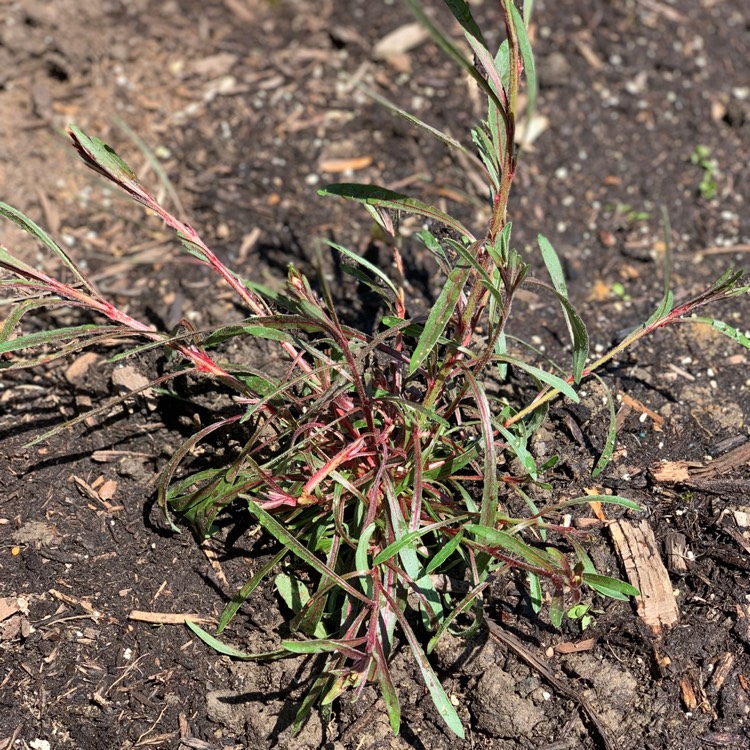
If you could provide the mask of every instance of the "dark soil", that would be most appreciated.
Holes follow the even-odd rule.
[[[397,2],[225,0],[217,3],[102,0],[0,0],[0,196],[48,228],[121,304],[158,325],[171,326],[186,314],[198,325],[242,315],[222,291],[176,254],[167,231],[113,193],[76,161],[60,130],[70,120],[114,145],[149,185],[159,183],[143,154],[115,124],[118,117],[156,151],[191,220],[208,242],[246,276],[277,284],[290,261],[309,270],[317,236],[366,248],[370,232],[365,213],[315,196],[315,186],[344,179],[383,184],[447,206],[471,222],[481,218],[483,196],[443,147],[368,101],[355,84],[362,80],[440,128],[462,138],[481,112],[477,93],[428,42],[395,59],[375,60],[374,44],[411,17]],[[143,400],[101,422],[24,449],[29,438],[117,392],[112,369],[102,356],[2,376],[0,401],[0,750],[12,748],[359,748],[603,748],[596,726],[537,668],[483,633],[472,642],[444,639],[434,659],[468,729],[464,744],[446,733],[405,651],[396,654],[394,668],[404,713],[402,734],[393,739],[374,689],[337,706],[328,725],[315,716],[296,739],[288,730],[310,674],[305,662],[237,663],[216,654],[180,625],[154,626],[128,617],[133,610],[216,615],[269,551],[253,534],[200,546],[189,533],[172,534],[153,503],[156,473],[186,434],[209,418],[214,393],[192,406]],[[746,262],[750,245],[750,13],[745,0],[558,0],[536,0],[534,34],[541,86],[539,112],[547,126],[522,157],[512,205],[515,241],[541,274],[535,235],[544,231],[564,260],[571,297],[590,326],[593,345],[605,348],[651,314],[662,293],[662,205],[670,212],[677,296],[696,294],[729,264]],[[631,603],[594,601],[594,621],[585,632],[569,621],[561,632],[522,616],[523,594],[512,581],[500,582],[486,614],[511,632],[570,689],[587,699],[619,747],[664,750],[750,747],[750,524],[748,454],[729,452],[747,444],[750,401],[746,352],[713,330],[687,325],[660,333],[608,369],[607,380],[619,397],[619,449],[603,480],[589,477],[605,438],[607,411],[593,383],[579,406],[560,404],[537,441],[537,451],[561,454],[556,491],[571,496],[602,486],[639,501],[671,573],[680,623],[654,636]],[[242,650],[260,650],[274,641],[287,615],[270,585],[246,605],[225,636]],[[555,354],[564,346],[564,327],[548,299],[526,293],[512,331]],[[413,247],[407,258],[414,297],[429,302],[438,282],[428,261]],[[724,469],[671,483],[659,479],[659,461],[690,461],[699,469],[728,454]],[[595,528],[592,554],[604,573],[624,575],[606,528]],[[51,263],[28,238],[3,222],[0,241],[44,267]],[[702,168],[689,158],[702,145],[715,161],[716,196],[701,195]],[[745,331],[750,306],[744,297],[711,312]],[[353,319],[373,314],[352,288],[342,284],[339,293]],[[332,172],[332,159],[359,160],[354,176]],[[480,17],[497,18],[494,2],[473,2]],[[683,544],[681,561],[667,555],[676,533]],[[67,313],[51,313],[38,323],[63,322]],[[560,653],[591,637],[588,650]]]

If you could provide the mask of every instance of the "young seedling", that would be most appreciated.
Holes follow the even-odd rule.
[[[718,169],[717,163],[711,156],[711,151],[707,146],[699,144],[695,148],[690,157],[691,163],[701,168],[702,172],[702,176],[699,185],[699,191],[701,196],[706,200],[712,200],[716,195],[718,188],[716,180],[716,176]]]
[[[68,132],[83,162],[163,219],[188,253],[233,290],[249,315],[240,323],[199,331],[184,323],[179,335],[160,332],[128,315],[100,294],[69,255],[29,218],[1,203],[0,213],[40,240],[61,262],[69,281],[42,273],[0,248],[0,266],[10,273],[0,284],[19,300],[0,332],[0,369],[14,369],[47,362],[89,346],[111,345],[114,338],[141,338],[143,345],[117,352],[113,360],[157,347],[172,351],[173,369],[149,385],[189,372],[220,382],[234,397],[235,412],[202,428],[179,447],[160,475],[157,500],[173,527],[177,516],[205,536],[216,532],[219,515],[247,511],[278,546],[276,554],[243,586],[223,612],[218,630],[223,631],[252,592],[288,558],[306,567],[308,585],[288,567],[275,577],[278,593],[296,611],[287,636],[273,652],[250,655],[226,645],[194,624],[188,625],[216,650],[245,659],[322,653],[325,665],[299,708],[297,729],[316,704],[328,705],[349,688],[358,696],[369,681],[379,683],[393,731],[400,730],[400,707],[389,666],[397,632],[412,653],[435,706],[452,731],[463,737],[463,727],[427,656],[447,629],[469,635],[482,626],[483,596],[493,578],[522,570],[536,609],[550,594],[549,619],[558,627],[566,612],[578,618],[583,588],[621,600],[637,593],[629,584],[599,574],[585,550],[582,533],[558,522],[562,510],[597,500],[637,511],[636,503],[617,496],[564,497],[538,508],[528,490],[541,486],[556,457],[538,466],[529,443],[554,398],[578,401],[577,386],[625,349],[655,330],[682,321],[708,303],[746,293],[738,272],[728,272],[702,294],[675,306],[667,274],[664,297],[649,320],[592,363],[586,327],[569,299],[561,264],[550,243],[541,235],[537,243],[551,282],[532,277],[523,256],[513,248],[507,207],[517,166],[516,131],[521,83],[525,76],[527,105],[533,109],[536,93],[534,62],[527,34],[530,2],[521,13],[510,0],[498,1],[506,38],[498,49],[490,49],[465,0],[444,0],[469,42],[473,61],[431,19],[416,0],[405,0],[440,48],[468,73],[487,99],[486,119],[472,130],[473,157],[487,183],[491,212],[487,225],[475,228],[415,198],[372,185],[335,184],[318,192],[362,204],[391,243],[394,275],[345,247],[328,243],[350,263],[343,268],[380,299],[384,313],[379,330],[370,335],[342,322],[323,273],[315,283],[290,266],[285,292],[277,293],[226,268],[195,231],[159,204],[112,149],[72,125]],[[573,347],[569,366],[546,369],[509,352],[506,331],[514,298],[522,286],[532,286],[558,303]],[[406,291],[397,219],[403,213],[415,214],[443,231],[422,230],[418,236],[443,272],[442,289],[427,315],[414,315]],[[224,343],[239,336],[265,340],[277,347],[288,364],[282,377],[224,360]],[[98,315],[107,322],[13,335],[27,313],[39,307],[73,305]],[[244,445],[227,462],[197,471],[190,469],[191,450],[213,433],[243,424]],[[532,378],[539,391],[528,403],[511,403],[492,389],[490,376]],[[470,588],[461,598],[435,584],[440,573],[463,578]],[[592,470],[598,475],[611,459],[615,436],[612,397],[607,445]],[[750,341],[736,329],[709,318],[701,319],[750,349]],[[409,114],[409,119],[453,148],[470,149]],[[55,429],[74,426],[91,412]],[[92,412],[106,412],[113,401]]]

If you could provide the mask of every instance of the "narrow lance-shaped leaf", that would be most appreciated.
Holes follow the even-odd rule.
[[[212,648],[218,653],[242,660],[263,660],[283,658],[290,656],[290,652],[282,649],[254,654],[251,654],[240,651],[220,641],[192,621],[186,619],[185,623],[189,629],[205,643]]]
[[[538,476],[538,471],[533,456],[528,450],[526,446],[526,439],[522,436],[514,433],[502,425],[497,425],[497,428],[508,444],[509,447],[526,469],[532,479],[536,480]]]
[[[237,593],[227,605],[221,615],[217,631],[220,633],[225,629],[228,624],[242,605],[263,580],[267,574],[271,572],[276,565],[288,554],[289,549],[283,548],[266,563],[260,567],[241,589]]]
[[[392,102],[375,91],[364,86],[361,86],[362,90],[372,99],[382,106],[398,115],[412,124],[424,130],[449,147],[454,148],[471,157],[472,155],[461,143],[451,136],[430,125]]]
[[[72,273],[80,284],[90,293],[98,297],[93,287],[80,271],[72,260],[67,254],[46,232],[20,211],[0,201],[0,215],[4,216],[18,225],[21,229],[37,238],[55,254]],[[21,262],[16,261],[20,267]]]
[[[447,725],[459,738],[464,739],[465,735],[461,721],[455,709],[449,699],[430,664],[415,634],[397,603],[383,589],[383,595],[390,605],[399,622],[411,649],[434,704],[439,713]]]
[[[527,87],[527,116],[530,119],[535,109],[538,88],[536,74],[535,63],[532,48],[529,39],[525,22],[515,5],[511,3],[510,5],[517,37],[518,45],[520,51],[526,77]]]
[[[567,297],[556,289],[538,280],[529,278],[526,282],[545,288],[556,296],[560,303],[570,324],[573,347],[572,361],[573,365],[573,379],[576,384],[580,382],[585,366],[589,351],[589,337],[585,324]]]
[[[410,198],[406,195],[377,186],[352,183],[340,183],[329,185],[317,191],[320,196],[334,196],[357,201],[369,205],[418,214],[437,221],[455,230],[461,235],[474,242],[474,236],[457,220],[445,213],[416,199]]]
[[[392,291],[394,295],[398,296],[398,290],[393,282],[382,270],[366,259],[346,247],[327,240],[326,244],[330,247],[354,261],[369,271],[378,278]]]
[[[247,500],[248,508],[266,530],[293,553],[302,559],[320,574],[335,580],[338,585],[351,596],[369,605],[370,601],[360,592],[352,586],[338,574],[332,570],[312,553],[289,531],[277,520],[252,500]]]
[[[398,697],[391,676],[386,657],[383,651],[382,643],[378,639],[374,646],[373,653],[373,657],[377,665],[377,669],[376,673],[379,683],[393,733],[397,735],[400,730],[401,717]]]
[[[92,337],[98,334],[120,333],[122,329],[116,326],[101,326],[94,324],[85,324],[80,326],[59,328],[55,330],[39,331],[3,341],[0,345],[0,355],[9,352],[14,352],[33,347],[58,343],[81,337]]]
[[[409,366],[409,374],[416,372],[434,348],[449,322],[452,316],[469,275],[469,267],[458,267],[451,272],[439,296],[430,312],[423,331],[412,355]]]
[[[617,423],[615,406],[613,397],[609,389],[601,378],[596,373],[592,373],[604,389],[605,395],[607,401],[609,414],[609,424],[605,446],[592,472],[592,478],[596,477],[607,467],[611,460],[616,442]]]
[[[397,554],[403,548],[411,544],[416,540],[427,534],[437,530],[445,526],[453,524],[459,524],[468,517],[463,515],[459,516],[452,516],[439,522],[431,524],[422,528],[408,533],[398,538],[379,553],[373,560],[373,565],[379,565],[385,563]],[[428,572],[432,572],[428,567]]]
[[[474,395],[474,398],[478,408],[482,439],[485,457],[483,469],[484,476],[480,517],[480,523],[486,526],[494,527],[497,515],[499,485],[497,474],[497,451],[495,443],[492,419],[492,411],[484,388],[474,377],[471,372],[465,369],[464,374]]]
[[[444,545],[440,547],[428,564],[426,570],[426,574],[431,574],[450,557],[457,548],[463,539],[463,529],[454,536]]]
[[[745,348],[750,349],[750,338],[737,329],[719,320],[706,317],[692,317],[684,320],[683,322],[709,325]]]
[[[558,390],[577,404],[580,399],[575,390],[563,379],[514,357],[506,355],[496,357],[499,361],[509,363],[518,368],[526,372],[538,380]]]
[[[587,585],[601,594],[608,597],[621,600],[626,600],[631,597],[640,595],[640,591],[628,583],[613,578],[592,573],[584,572],[582,575],[583,580]]]
[[[473,36],[482,44],[487,47],[480,29],[472,15],[470,8],[465,0],[445,0],[446,5],[467,34]]]
[[[542,257],[555,289],[561,295],[568,300],[568,292],[563,270],[559,257],[549,241],[545,236],[539,234],[537,238]],[[566,308],[562,305],[563,313],[571,339],[573,338],[573,329]]]
[[[501,547],[525,560],[529,563],[545,570],[552,571],[556,568],[554,560],[546,553],[531,547],[516,536],[500,530],[483,526],[478,524],[466,524],[466,530],[483,540],[486,545],[492,547]]]

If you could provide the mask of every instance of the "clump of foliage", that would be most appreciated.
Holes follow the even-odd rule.
[[[398,632],[409,646],[437,709],[453,732],[463,737],[462,724],[426,656],[447,629],[472,633],[482,624],[483,593],[493,579],[516,570],[526,575],[536,610],[549,592],[549,619],[558,626],[565,612],[579,605],[584,586],[616,599],[638,593],[627,584],[596,572],[578,532],[558,522],[562,509],[596,500],[636,509],[636,503],[614,496],[567,498],[538,508],[527,490],[542,485],[555,457],[538,466],[528,444],[556,397],[578,401],[577,386],[619,353],[653,331],[679,321],[706,304],[743,293],[738,272],[728,272],[701,295],[675,306],[668,284],[654,315],[608,352],[590,362],[588,331],[569,299],[561,265],[549,241],[540,235],[538,245],[551,282],[533,278],[522,255],[513,248],[507,207],[517,163],[516,133],[520,88],[525,75],[527,105],[533,109],[536,92],[534,62],[527,34],[529,2],[521,13],[511,0],[498,0],[506,40],[491,51],[465,0],[444,0],[462,28],[474,56],[471,62],[425,13],[416,0],[406,0],[437,43],[474,80],[487,99],[487,118],[470,132],[475,151],[402,112],[452,148],[460,149],[477,163],[486,182],[491,208],[489,225],[472,230],[457,219],[414,198],[373,185],[332,184],[318,192],[362,204],[392,246],[392,269],[380,268],[348,248],[330,243],[349,263],[344,269],[382,300],[384,313],[379,331],[369,335],[342,322],[323,274],[313,283],[292,266],[284,292],[275,292],[226,268],[193,229],[163,208],[108,145],[72,126],[68,132],[84,163],[161,217],[176,232],[184,250],[230,286],[250,314],[240,323],[199,332],[185,322],[179,332],[160,332],[126,314],[99,293],[64,250],[35,223],[8,205],[0,204],[0,213],[36,237],[59,258],[72,280],[61,281],[18,260],[7,249],[0,249],[0,265],[12,274],[0,282],[20,298],[0,333],[1,368],[26,367],[120,338],[140,337],[144,344],[115,354],[113,361],[156,347],[172,352],[173,369],[150,385],[190,372],[217,381],[234,396],[235,412],[201,429],[180,446],[162,473],[157,497],[171,524],[178,516],[206,536],[215,532],[219,517],[244,508],[278,544],[278,553],[255,573],[224,610],[218,630],[222,632],[256,587],[286,559],[304,563],[306,583],[292,571],[276,577],[277,589],[298,611],[288,627],[297,636],[281,642],[277,651],[245,658],[325,653],[325,665],[298,711],[298,727],[316,703],[328,705],[349,687],[357,693],[371,680],[379,683],[394,732],[400,729],[399,703],[388,666]],[[518,289],[532,285],[558,303],[572,343],[572,359],[568,366],[545,369],[507,351],[506,328]],[[417,236],[437,262],[444,279],[439,295],[427,315],[412,315],[405,290],[398,220],[402,212],[417,215],[442,228],[439,233],[424,229]],[[280,378],[222,357],[223,345],[236,336],[269,341],[289,363]],[[249,437],[228,463],[197,471],[183,466],[192,450],[211,434],[241,424]],[[13,335],[23,316],[39,307],[77,305],[109,322]],[[490,374],[496,381],[523,375],[537,383],[538,394],[526,404],[512,403],[488,388]],[[469,593],[457,596],[435,584],[442,572],[462,577],[469,585]],[[614,407],[610,398],[611,423],[607,444],[592,473],[597,474],[608,464],[614,444]],[[748,347],[750,342],[736,330],[712,319],[701,319]],[[226,654],[242,655],[193,625],[202,638]],[[417,634],[422,626],[433,634],[426,646]],[[512,515],[508,508],[525,507],[526,513]]]

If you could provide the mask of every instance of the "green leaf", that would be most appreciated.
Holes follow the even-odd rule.
[[[119,326],[102,326],[94,324],[86,324],[78,326],[60,328],[53,330],[36,332],[0,342],[0,354],[8,352],[15,352],[25,349],[43,345],[55,344],[83,337],[91,337],[98,334],[105,334],[120,333],[123,329]]]
[[[445,0],[446,5],[467,34],[476,38],[480,43],[486,47],[482,33],[472,15],[469,7],[465,0]]]
[[[561,304],[566,318],[570,325],[573,347],[573,379],[576,384],[580,383],[589,351],[589,337],[585,324],[567,297],[554,288],[535,279],[528,279],[528,283],[543,287],[555,295]]]
[[[450,273],[446,282],[430,312],[423,331],[416,346],[409,363],[409,375],[414,374],[433,350],[452,316],[469,275],[469,267],[457,267]]]
[[[439,522],[428,525],[420,529],[410,532],[398,538],[379,553],[373,560],[373,566],[380,565],[388,561],[401,551],[401,549],[410,545],[416,540],[431,532],[448,525],[460,523],[469,516],[462,515],[460,516],[451,516]]]
[[[537,615],[541,611],[543,599],[541,584],[539,577],[536,573],[530,572],[528,574],[528,591],[532,609]]]
[[[481,282],[490,293],[495,304],[501,307],[504,305],[504,300],[500,290],[487,273],[476,258],[471,252],[477,248],[477,243],[468,248],[461,243],[449,238],[446,241],[449,246],[466,261],[477,274]]]
[[[569,301],[567,288],[561,263],[557,254],[545,236],[540,234],[537,239],[543,259],[562,307],[567,326],[574,346],[573,366],[574,382],[579,383],[588,353],[588,336],[585,326]]]
[[[499,191],[501,169],[497,162],[497,153],[490,138],[481,127],[471,129],[471,137],[479,153],[482,162],[487,170],[492,182],[492,187],[494,192]]]
[[[611,460],[616,442],[616,434],[617,430],[615,405],[611,392],[602,379],[597,374],[593,373],[604,389],[609,411],[609,424],[605,446],[592,472],[592,478],[597,477],[609,464]]]
[[[640,596],[640,591],[628,583],[612,578],[593,573],[583,572],[582,577],[583,581],[591,588],[604,596],[615,599],[622,600],[627,600],[629,597]]]
[[[81,156],[87,164],[115,182],[122,183],[138,182],[135,174],[113,149],[97,137],[90,137],[75,125],[68,125],[68,132]]]
[[[516,434],[505,427],[497,424],[497,428],[508,444],[509,448],[521,462],[531,478],[535,480],[538,478],[538,471],[533,456],[528,450],[526,446],[526,440],[523,436]]]
[[[225,326],[211,333],[205,340],[204,345],[208,347],[213,347],[238,336],[245,335],[252,337],[284,343],[293,343],[295,338],[283,329],[283,321],[279,321],[279,327],[273,327],[269,324],[248,324]],[[287,327],[294,327],[291,324]]]
[[[471,241],[475,239],[471,233],[459,221],[439,210],[420,201],[399,193],[377,186],[352,183],[341,183],[329,185],[317,191],[320,196],[335,196],[360,202],[364,204],[413,213],[435,220],[453,229]]]
[[[286,605],[294,614],[298,614],[309,600],[310,596],[308,589],[302,581],[284,571],[277,575],[274,582],[276,588]]]
[[[18,210],[0,201],[0,214],[13,222],[26,232],[32,235],[39,240],[53,252],[73,274],[79,283],[83,285],[88,292],[99,298],[92,286],[63,249],[40,227]],[[3,247],[3,254],[20,264],[25,266],[8,254]]]
[[[479,452],[480,444],[479,440],[469,444],[464,452],[450,457],[446,457],[444,463],[434,468],[426,470],[423,474],[424,479],[437,480],[443,479],[452,475],[459,471],[465,466],[475,459]]]
[[[288,640],[282,641],[282,647],[286,650],[292,653],[298,654],[335,653],[344,655],[348,658],[356,660],[364,658],[366,654],[345,641],[322,638],[321,639],[300,641]]]
[[[254,574],[225,607],[221,615],[218,627],[216,632],[221,633],[239,610],[242,605],[273,568],[288,554],[289,550],[283,547],[279,552],[257,570]]]
[[[480,523],[488,527],[494,527],[497,516],[499,486],[497,472],[497,451],[495,443],[492,419],[492,411],[484,388],[467,369],[464,374],[473,393],[479,411],[480,425],[482,433],[482,443],[484,450],[484,456],[481,511],[480,512]],[[476,562],[481,575],[485,573],[489,564],[489,557]]]
[[[445,692],[429,662],[416,636],[397,603],[395,603],[384,589],[383,594],[388,601],[401,626],[421,673],[434,705],[446,724],[459,738],[464,739],[465,735],[463,727],[456,711]]]
[[[528,100],[527,111],[527,117],[530,119],[535,109],[538,89],[534,57],[533,52],[528,35],[526,25],[514,3],[510,5],[517,37],[518,45],[520,51],[527,83],[527,96]]]
[[[543,515],[553,510],[558,510],[578,505],[583,505],[592,502],[597,502],[624,507],[636,511],[640,511],[644,509],[637,503],[629,499],[620,496],[599,494],[578,497],[573,499],[562,501],[551,506],[545,507],[540,513]]]
[[[744,347],[750,350],[750,339],[737,329],[719,320],[707,317],[692,317],[685,320],[685,322],[689,322],[709,325],[718,331]]]
[[[362,593],[358,591],[306,548],[294,535],[277,520],[255,502],[248,499],[247,503],[250,511],[258,520],[265,529],[282,544],[308,564],[321,575],[327,576],[333,580],[345,591],[350,595],[368,605],[370,601]]]
[[[219,653],[224,655],[243,660],[256,660],[282,658],[289,654],[283,649],[255,654],[249,654],[238,650],[231,646],[225,644],[204,630],[194,622],[186,619],[185,623],[189,629],[205,643]]]
[[[438,414],[435,410],[427,408],[421,404],[407,400],[399,396],[384,395],[386,396],[377,395],[377,399],[381,401],[389,401],[394,403],[401,409],[412,411],[430,422],[436,423],[446,428],[450,428],[450,423]]]
[[[563,618],[565,610],[565,606],[564,593],[563,589],[559,588],[554,591],[551,602],[549,611],[550,621],[555,628],[560,628]]]
[[[370,540],[377,529],[377,525],[374,521],[362,531],[358,541],[355,553],[355,560],[356,570],[362,574],[362,581],[365,593],[368,598],[372,598],[373,588],[372,575],[371,573],[372,567],[369,562],[369,546]]]
[[[391,676],[387,661],[380,641],[376,641],[372,654],[377,666],[377,676],[393,733],[398,736],[400,729],[401,716],[398,698]]]
[[[479,524],[467,524],[465,528],[469,532],[473,534],[486,545],[492,547],[501,547],[522,558],[531,564],[547,570],[555,570],[554,560],[546,553],[531,547],[516,536],[500,530],[483,526]]]
[[[561,378],[534,366],[528,364],[524,361],[508,355],[496,357],[499,361],[509,363],[531,375],[538,380],[558,390],[574,402],[578,403],[580,399],[577,393],[570,384]]]
[[[398,291],[395,285],[389,277],[380,269],[372,263],[350,249],[330,241],[326,240],[326,244],[365,268],[379,279],[392,291],[395,296],[398,296]]]
[[[537,238],[542,257],[555,289],[561,294],[567,298],[568,292],[563,270],[558,256],[549,241],[543,235],[539,234]]]
[[[430,34],[437,45],[455,62],[468,73],[486,94],[498,109],[504,111],[503,106],[497,94],[477,69],[459,50],[448,37],[431,19],[425,12],[419,0],[405,0],[415,16]]]
[[[426,568],[426,574],[431,574],[441,565],[450,558],[453,553],[462,541],[464,534],[463,529],[456,534],[444,545],[440,547],[438,551],[430,561]]]
[[[360,86],[364,93],[382,106],[398,115],[412,124],[426,131],[445,144],[460,151],[465,154],[469,155],[470,153],[461,143],[449,135],[426,123],[414,115],[404,110],[397,105],[373,90],[365,86]]]
[[[491,580],[486,580],[473,588],[466,595],[443,620],[435,634],[428,643],[427,650],[427,654],[432,652],[442,636],[448,629],[452,622],[460,615],[466,612],[473,606],[477,599],[486,587],[490,585]],[[503,567],[507,570],[507,565]]]

